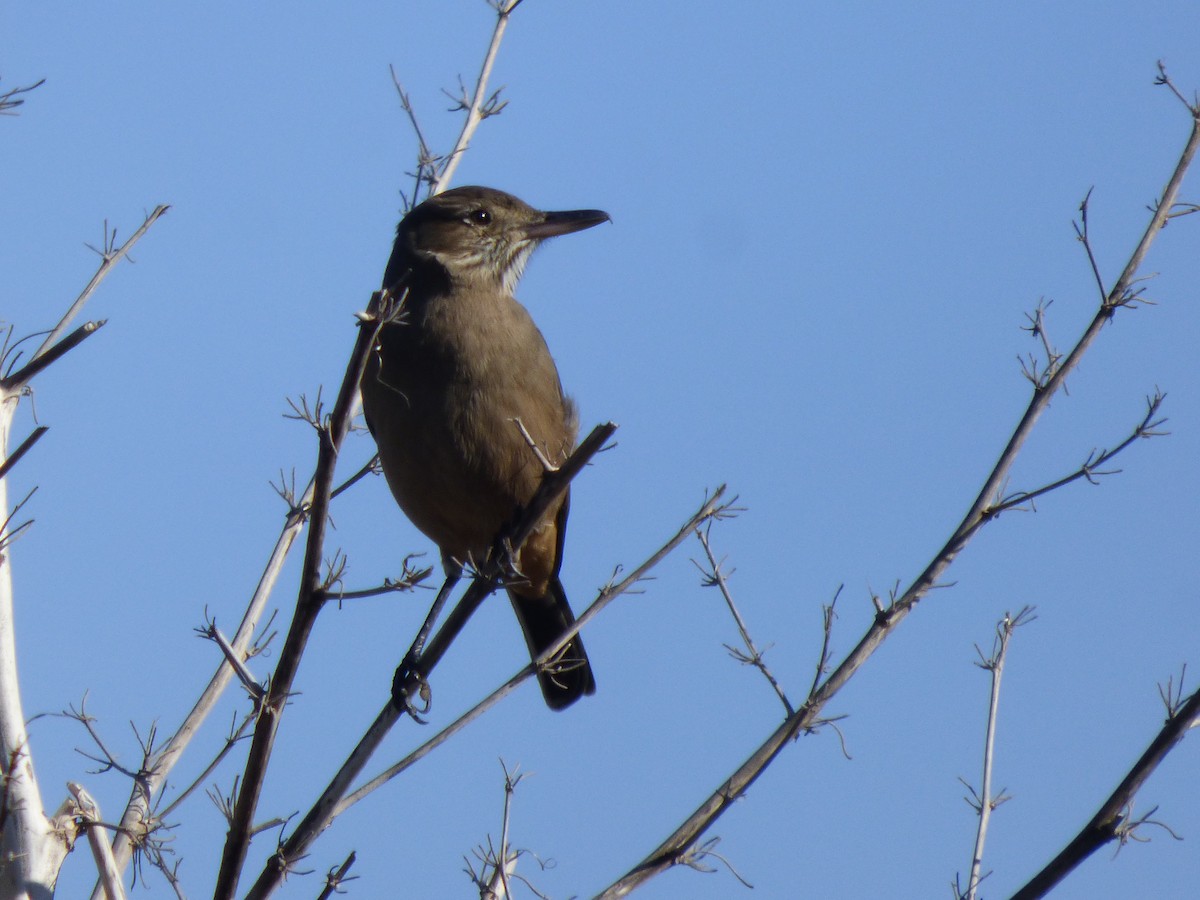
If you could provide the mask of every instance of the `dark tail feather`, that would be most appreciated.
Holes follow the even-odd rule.
[[[575,620],[561,584],[555,576],[543,598],[522,596],[510,590],[509,594],[529,648],[531,659],[535,659],[560,639],[563,633]],[[564,709],[585,695],[592,695],[596,689],[593,673],[580,636],[576,635],[546,668],[538,672],[538,679],[546,704],[553,710]]]

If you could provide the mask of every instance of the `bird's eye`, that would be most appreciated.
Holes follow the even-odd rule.
[[[492,220],[492,216],[488,210],[482,208],[474,210],[468,214],[466,221],[472,225],[488,225]]]

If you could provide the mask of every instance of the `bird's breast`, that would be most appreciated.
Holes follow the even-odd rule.
[[[555,365],[543,338],[525,310],[512,297],[467,295],[436,298],[415,306],[408,322],[385,327],[361,382],[364,410],[379,449],[383,470],[393,494],[408,517],[446,553],[461,559],[484,552],[500,529],[535,492],[543,470],[516,421],[552,462],[561,461],[575,445],[574,407],[563,394]]]

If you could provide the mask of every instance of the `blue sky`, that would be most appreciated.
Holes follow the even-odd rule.
[[[1089,187],[1094,246],[1106,280],[1119,273],[1188,134],[1186,110],[1153,80],[1159,58],[1187,94],[1200,86],[1200,9],[1193,3],[834,4],[526,3],[514,17],[493,76],[511,105],[483,125],[456,181],[501,187],[542,208],[603,207],[614,223],[550,243],[534,259],[519,293],[543,330],[585,422],[618,421],[618,443],[575,483],[564,580],[578,610],[618,565],[636,566],[699,505],[705,490],[726,481],[749,510],[713,532],[744,616],[785,688],[802,699],[820,647],[820,606],[844,583],[832,651],[840,659],[870,623],[870,596],[916,576],[959,520],[1028,399],[1016,357],[1033,351],[1023,315],[1047,297],[1051,338],[1066,349],[1094,311],[1097,291],[1070,222]],[[283,418],[286,397],[335,390],[354,339],[353,315],[379,283],[415,148],[387,69],[394,64],[435,147],[448,148],[459,125],[440,89],[474,77],[493,22],[481,0],[438,3],[192,7],[139,3],[73,8],[9,3],[0,8],[0,88],[47,79],[17,117],[0,120],[3,309],[18,334],[49,327],[90,276],[105,219],[127,236],[156,203],[173,206],[88,308],[109,325],[36,382],[36,414],[52,430],[12,476],[16,497],[36,483],[35,529],[12,549],[26,713],[58,711],[82,696],[128,764],[139,758],[127,722],[170,730],[213,670],[217,651],[192,635],[205,609],[233,628],[286,512],[267,482],[316,459],[311,430]],[[1134,445],[1100,486],[1075,485],[988,526],[950,571],[956,586],[929,596],[834,703],[852,761],[831,732],[802,738],[716,827],[721,851],[762,896],[941,897],[969,863],[974,823],[957,776],[977,783],[988,682],[972,662],[1003,612],[1034,603],[1040,617],[1012,645],[1001,704],[996,782],[1014,796],[993,820],[985,896],[1005,896],[1037,870],[1092,814],[1163,722],[1155,685],[1197,658],[1197,499],[1200,495],[1199,219],[1167,227],[1146,264],[1154,305],[1119,315],[1052,405],[1013,473],[1014,490],[1049,482],[1129,433],[1156,387],[1166,391],[1170,436]],[[532,684],[457,740],[341,820],[315,847],[310,867],[321,872],[357,849],[355,897],[465,895],[461,857],[500,828],[503,761],[528,772],[512,811],[513,840],[555,863],[521,870],[549,896],[591,895],[641,859],[777,725],[779,705],[763,681],[725,655],[736,633],[717,593],[700,588],[689,544],[587,630],[599,693],[562,715],[550,714]],[[323,612],[295,688],[260,816],[302,811],[385,699],[392,671],[428,597],[364,601]],[[1055,897],[1177,895],[1200,877],[1195,738],[1170,757],[1138,801],[1182,835],[1097,854]],[[525,648],[505,602],[483,608],[437,672],[435,724],[447,722],[523,665]],[[349,555],[351,588],[377,584],[410,551],[431,551],[375,478],[335,506],[333,542]],[[32,726],[33,751],[49,806],[69,779],[81,781],[114,819],[129,790],[118,775],[88,775],[79,726],[47,718]],[[179,812],[176,847],[190,896],[209,894],[225,824],[200,795]],[[658,878],[640,896],[724,898],[742,893],[732,876],[677,870]],[[246,701],[232,692],[173,783],[185,786]],[[64,866],[60,896],[81,896],[92,866],[83,851]],[[430,732],[403,722],[380,753],[383,765]],[[373,452],[365,435],[347,445],[347,475]],[[283,896],[315,896],[312,878],[291,882]],[[299,559],[275,599],[288,608]]]

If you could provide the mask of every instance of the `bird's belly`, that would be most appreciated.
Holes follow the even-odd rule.
[[[538,476],[532,451],[520,445],[519,432],[501,409],[469,386],[460,385],[438,394],[426,393],[419,384],[386,384],[370,381],[373,374],[369,369],[363,383],[363,406],[379,449],[382,467],[389,487],[406,516],[439,547],[443,554],[462,562],[483,557],[501,528],[532,495]]]
[[[419,529],[437,544],[443,553],[461,562],[484,555],[499,530],[516,511],[517,504],[486,484],[450,443],[429,443],[420,425],[413,423],[403,436],[391,440],[387,454],[381,456],[385,476],[391,490],[402,510]]]

